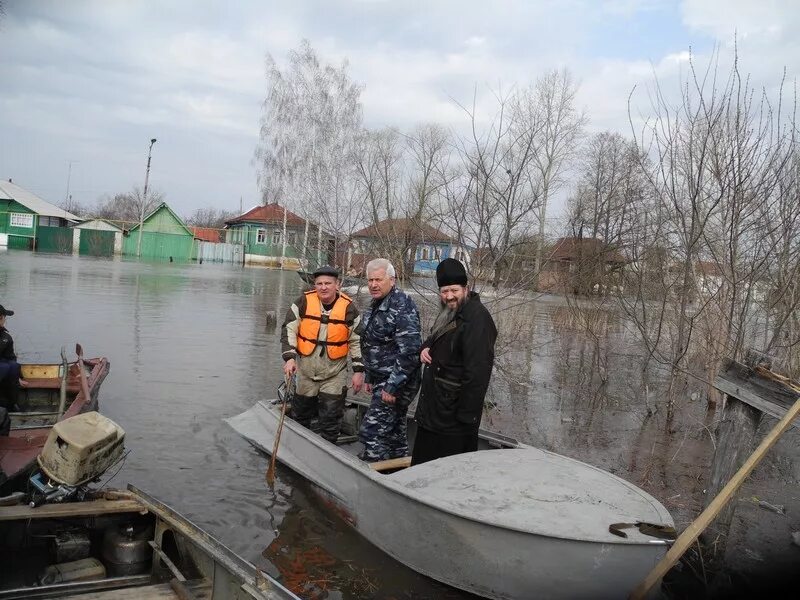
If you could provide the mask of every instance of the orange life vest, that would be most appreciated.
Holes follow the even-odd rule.
[[[297,352],[301,355],[310,356],[318,345],[326,345],[329,359],[336,360],[346,357],[348,352],[348,343],[350,332],[346,320],[346,311],[352,301],[347,295],[340,293],[329,315],[322,315],[323,306],[315,290],[305,292],[306,308],[304,314],[300,315],[301,319],[297,335]],[[326,340],[318,340],[320,326],[324,321],[327,325]]]

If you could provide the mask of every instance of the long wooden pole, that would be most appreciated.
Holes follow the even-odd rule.
[[[76,344],[76,353],[78,357],[79,377],[80,378],[81,390],[84,396],[84,402],[88,404],[91,400],[87,377],[84,368],[84,360],[82,347],[80,344]]]
[[[284,395],[279,423],[277,428],[269,465],[266,475],[266,480],[269,486],[272,487],[274,483],[276,463],[282,428],[284,423],[287,404],[288,399],[290,395],[290,387],[292,380],[290,376],[286,375],[285,378],[285,388]]]
[[[713,520],[769,450],[786,430],[791,426],[792,422],[800,413],[800,399],[798,399],[771,431],[727,484],[701,514],[684,530],[664,557],[647,576],[633,591],[629,597],[632,600],[642,600],[647,593],[674,565]]]

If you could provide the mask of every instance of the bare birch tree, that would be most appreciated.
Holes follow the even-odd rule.
[[[535,84],[521,93],[516,106],[517,118],[529,122],[535,121],[541,123],[535,143],[534,164],[538,176],[541,193],[538,211],[539,241],[536,252],[535,273],[541,270],[547,217],[547,211],[550,200],[564,183],[566,169],[569,161],[575,154],[587,120],[585,113],[577,109],[575,102],[578,86],[567,69],[554,70],[538,79]]]
[[[360,224],[363,206],[359,202],[356,185],[355,154],[357,141],[361,132],[362,111],[360,101],[361,87],[349,79],[347,62],[337,66],[321,63],[314,49],[304,40],[299,49],[290,52],[287,68],[281,68],[271,55],[267,55],[267,96],[264,102],[259,143],[255,152],[259,186],[265,203],[278,202],[338,236],[346,237]],[[304,246],[314,244],[306,232]],[[318,229],[318,242],[323,235]]]

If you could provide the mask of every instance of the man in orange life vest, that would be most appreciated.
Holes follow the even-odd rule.
[[[347,390],[347,357],[350,356],[353,370],[352,387],[356,393],[363,387],[364,371],[359,338],[356,329],[360,322],[360,314],[351,299],[339,291],[339,273],[334,267],[324,266],[314,272],[314,290],[306,292],[292,304],[286,314],[281,337],[284,372],[288,377],[297,372],[296,390],[292,400],[292,417],[302,425],[313,430],[329,441],[335,443],[339,435]]]

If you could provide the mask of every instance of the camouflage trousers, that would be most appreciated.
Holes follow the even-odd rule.
[[[397,393],[395,404],[386,404],[381,397],[381,393],[384,387],[384,382],[373,386],[370,406],[361,423],[358,437],[365,447],[363,459],[370,462],[402,457],[408,454],[407,422],[406,418],[409,406],[416,395],[419,385],[406,386]]]

